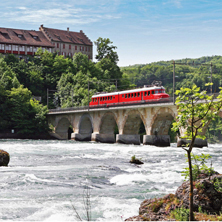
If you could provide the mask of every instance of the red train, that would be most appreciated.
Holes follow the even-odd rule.
[[[160,102],[169,101],[169,95],[165,93],[165,88],[162,86],[157,86],[153,85],[155,86],[144,86],[144,88],[135,89],[131,90],[127,90],[118,92],[106,93],[102,93],[95,95],[92,96],[92,100],[89,104],[90,107],[97,107],[101,106],[104,107],[124,105],[131,104],[143,103],[156,102]]]

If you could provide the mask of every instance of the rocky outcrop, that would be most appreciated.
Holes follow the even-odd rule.
[[[221,186],[222,189],[222,175],[216,174],[212,175],[214,176],[205,177],[207,178],[200,179],[194,182],[194,189],[193,193],[194,197],[194,211],[198,211],[198,209],[209,214],[219,214],[222,209],[222,192],[220,192],[218,188]],[[184,183],[177,189],[175,196],[179,199],[182,204],[181,205],[185,208],[189,208],[189,181],[188,181]]]
[[[0,166],[8,166],[9,160],[10,162],[10,157],[9,153],[3,150],[0,150]]]
[[[140,206],[139,211],[139,215],[126,219],[126,221],[148,221],[146,220],[157,221],[161,220],[163,221],[174,220],[170,216],[171,211],[177,208],[189,208],[189,181],[182,184],[177,190],[175,194],[169,194],[161,198],[148,199],[143,201]],[[219,215],[222,210],[222,174],[215,174],[211,176],[205,175],[201,175],[201,179],[196,180],[194,183],[194,211],[197,212],[200,210],[209,214]]]

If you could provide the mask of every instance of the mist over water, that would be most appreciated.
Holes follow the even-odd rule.
[[[187,166],[185,158],[185,151],[174,144],[169,147],[162,148],[153,146],[94,143],[90,142],[31,140],[0,140],[0,148],[10,153],[10,160],[9,167],[0,167],[0,187],[1,191],[0,200],[0,220],[7,220],[30,221],[72,221],[76,220],[74,211],[72,206],[73,204],[84,220],[83,198],[86,187],[90,190],[91,198],[91,203],[92,219],[98,221],[122,221],[131,216],[138,215],[139,206],[142,201],[147,198],[159,197],[169,193],[175,193],[176,189],[183,181],[181,174],[182,169]],[[212,155],[212,161],[214,169],[221,173],[222,171],[222,145],[218,144],[209,144],[209,146],[202,149],[194,149],[194,154],[207,153]],[[143,160],[144,164],[139,166],[128,163],[133,155]]]

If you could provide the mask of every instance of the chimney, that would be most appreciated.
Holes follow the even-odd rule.
[[[80,33],[83,33],[82,29],[81,31],[80,29]]]
[[[67,27],[67,31],[69,34],[69,27]]]

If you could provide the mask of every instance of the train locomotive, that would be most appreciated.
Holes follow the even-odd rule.
[[[115,106],[140,104],[144,103],[161,102],[168,102],[169,100],[169,95],[165,92],[165,88],[158,84],[157,84],[149,86],[145,85],[143,88],[139,88],[135,89],[116,92],[104,93],[99,93],[95,95],[92,96],[92,99],[89,105],[90,108],[97,107],[106,107]]]

